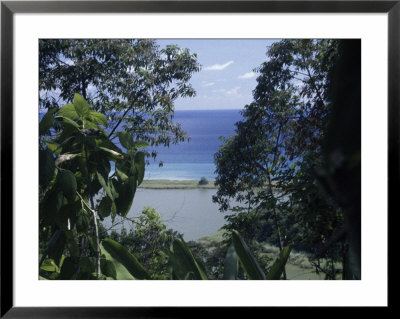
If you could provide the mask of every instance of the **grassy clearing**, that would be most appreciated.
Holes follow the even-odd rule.
[[[214,183],[214,181],[209,181],[208,184],[204,185],[199,185],[199,180],[143,180],[143,181],[139,187],[139,188],[150,189],[215,189],[217,188]]]

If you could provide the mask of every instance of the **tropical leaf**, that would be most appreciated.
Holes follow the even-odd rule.
[[[133,145],[133,146],[136,150],[148,147],[150,145],[147,142],[143,141],[135,141]]]
[[[120,131],[122,132],[118,132],[117,135],[122,146],[128,150],[133,146],[133,139],[131,135],[128,132],[124,131]]]
[[[91,110],[89,112],[89,118],[93,123],[102,125],[106,127],[107,127],[107,118],[102,114],[98,112]]]
[[[265,280],[266,278],[260,266],[257,262],[247,245],[241,236],[237,231],[233,230],[232,233],[232,241],[239,259],[241,265],[245,271],[249,279],[256,280]]]
[[[53,177],[54,176],[55,168],[54,160],[52,152],[48,149],[44,150],[39,150],[39,182],[41,185],[45,185],[49,183]]]
[[[79,116],[75,109],[74,105],[72,104],[67,104],[61,108],[57,113],[57,116],[64,117],[68,118],[74,121],[77,120],[79,120]]]
[[[117,272],[117,279],[150,279],[150,276],[147,272],[134,256],[128,251],[128,249],[112,239],[107,238],[102,241],[102,251],[106,256],[107,259],[113,261]],[[126,271],[129,273],[132,278],[128,278]],[[125,272],[123,268],[125,268]]]
[[[224,267],[223,279],[226,280],[235,280],[237,279],[239,264],[238,257],[236,253],[235,248],[233,244],[232,243],[229,247],[225,258]]]
[[[280,280],[285,266],[286,264],[292,248],[292,244],[288,246],[284,247],[275,261],[266,277],[267,280]]]
[[[53,259],[46,258],[42,263],[40,267],[40,271],[41,270],[49,272],[59,272],[60,270],[58,266],[55,263]]]
[[[83,118],[85,117],[89,117],[90,112],[88,104],[86,100],[80,95],[76,93],[74,95],[74,100],[73,102],[74,108],[79,117]]]
[[[47,247],[43,254],[39,263],[39,268],[49,254],[53,256],[55,255],[59,258],[56,258],[58,259],[52,258],[56,263],[57,264],[59,264],[60,259],[61,255],[59,257],[58,254],[54,252],[58,249],[59,251],[58,246],[60,246],[60,242],[62,242],[62,250],[64,247],[65,241],[65,237],[64,233],[60,230],[56,230],[58,231],[55,231],[51,238]]]
[[[120,181],[125,182],[128,180],[128,176],[117,167],[115,167],[115,171],[117,176]]]
[[[105,218],[109,216],[110,216],[112,209],[112,201],[109,196],[104,196],[101,200],[98,207],[98,212],[101,218]]]
[[[142,152],[137,152],[135,156],[135,166],[137,170],[138,174],[137,181],[138,184],[136,185],[140,185],[142,182],[144,177],[145,171],[145,158],[144,160],[145,154]]]
[[[55,119],[66,124],[70,125],[80,131],[80,127],[78,123],[77,123],[72,119],[69,118],[65,116],[56,116]]]
[[[99,182],[103,188],[106,192],[106,193],[112,201],[113,199],[114,201],[114,197],[109,186],[109,183],[108,178],[105,177],[103,173],[102,175],[103,172],[96,171],[96,172],[98,179]]]
[[[50,129],[53,124],[54,119],[53,115],[57,109],[55,108],[51,108],[53,109],[49,109],[47,113],[44,115],[42,119],[39,123],[39,134],[40,136],[44,134]]]
[[[178,279],[183,280],[188,279],[203,280],[207,280],[207,277],[205,273],[201,268],[191,252],[186,245],[183,239],[175,239],[172,244],[169,253],[169,261],[172,267],[173,275]]]
[[[109,277],[115,280],[117,279],[117,271],[114,263],[110,260],[104,259],[104,258],[100,260],[101,273],[107,277]]]
[[[76,195],[77,185],[76,179],[74,175],[71,171],[67,170],[61,170],[58,175],[57,186],[62,190],[65,197],[69,200],[70,200],[74,199]]]
[[[72,278],[76,271],[76,267],[72,257],[66,257],[63,262],[62,264],[60,273],[61,279],[66,280],[72,279]]]
[[[112,180],[112,184],[115,189],[116,193],[118,193],[118,197],[114,200],[118,214],[124,217],[127,215],[131,207],[136,191],[137,180],[135,176],[129,176],[125,182],[121,182],[116,180]]]

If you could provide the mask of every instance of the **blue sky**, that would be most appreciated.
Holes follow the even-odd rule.
[[[201,71],[194,74],[190,82],[198,94],[192,98],[178,99],[175,104],[176,110],[195,110],[218,109],[240,109],[252,101],[252,92],[256,85],[257,74],[252,71],[266,60],[266,53],[267,47],[275,40],[261,39],[163,39],[157,41],[161,48],[165,47],[168,44],[175,44],[182,48],[188,48],[191,53],[197,53],[198,61],[202,66]]]

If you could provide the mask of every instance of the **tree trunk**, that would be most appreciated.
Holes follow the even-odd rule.
[[[279,247],[280,253],[282,250],[284,245],[281,234],[279,225],[278,218],[275,206],[275,204],[273,208],[274,219],[274,223],[277,230],[278,240]],[[273,199],[275,199],[274,195],[273,195],[271,179],[269,173],[268,176],[268,182],[270,194]],[[284,267],[283,270],[283,279],[286,280],[287,278],[286,271],[286,267]]]

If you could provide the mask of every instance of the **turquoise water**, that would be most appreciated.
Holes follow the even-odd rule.
[[[158,179],[181,180],[200,180],[201,177],[205,177],[209,180],[215,179],[215,175],[214,173],[215,167],[214,163],[165,163],[163,167],[158,167],[158,165],[146,166],[145,179]]]
[[[174,121],[180,124],[190,137],[190,141],[172,145],[168,148],[164,147],[157,147],[158,156],[155,162],[150,161],[150,165],[146,167],[145,179],[175,179],[180,180],[195,179],[199,179],[203,176],[210,180],[215,179],[215,174],[214,155],[222,143],[220,137],[228,137],[235,132],[235,123],[242,119],[239,110],[194,110],[190,111],[176,111]],[[163,161],[163,167],[158,166],[159,161]]]

